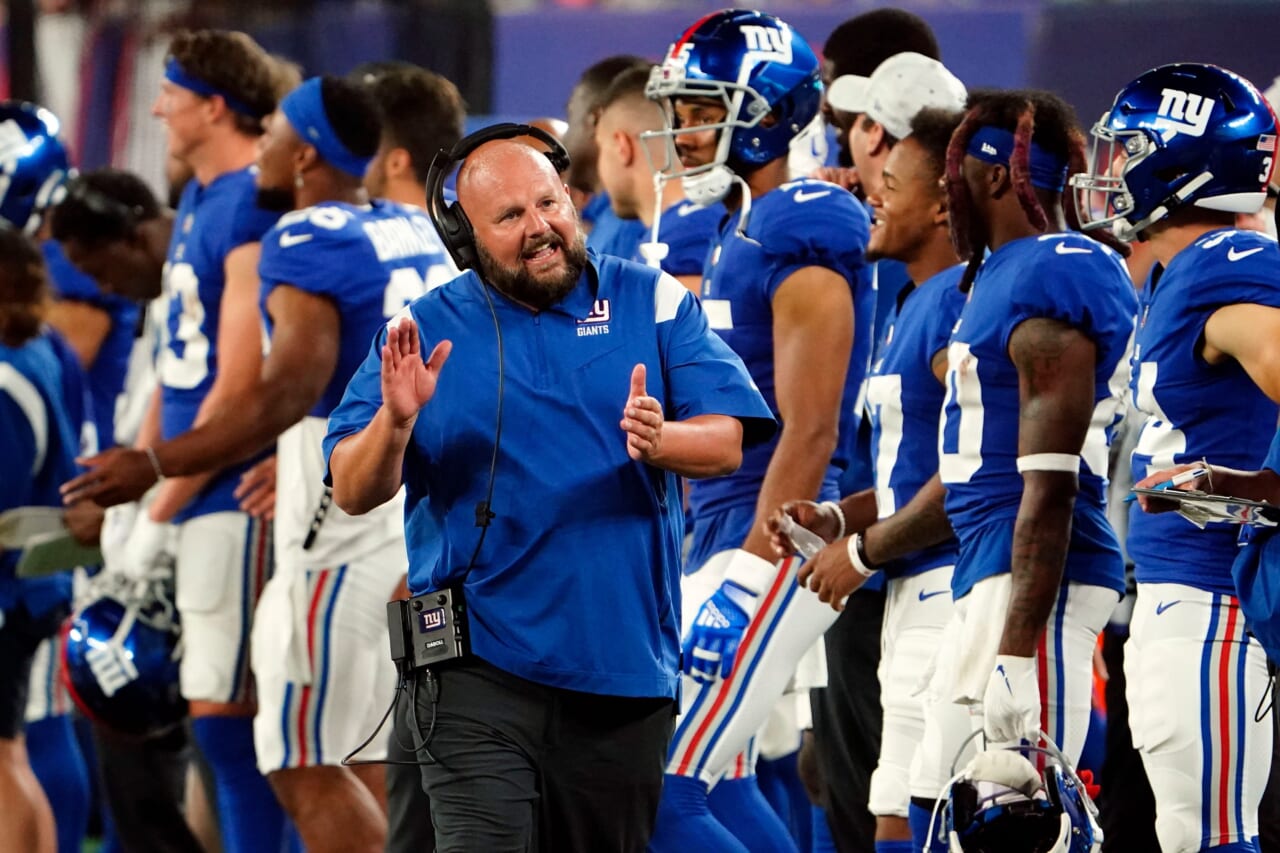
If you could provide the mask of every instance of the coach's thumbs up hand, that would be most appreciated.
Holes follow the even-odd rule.
[[[627,451],[632,460],[652,462],[660,455],[664,417],[661,404],[657,399],[646,394],[646,369],[644,363],[635,366],[631,375],[629,394],[620,426],[627,435]]]

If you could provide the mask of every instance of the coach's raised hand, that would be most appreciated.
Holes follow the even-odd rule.
[[[417,323],[405,316],[398,323],[389,326],[387,339],[382,349],[382,383],[383,403],[396,428],[410,428],[416,420],[418,413],[430,400],[435,392],[440,372],[452,349],[451,341],[438,342],[427,361],[422,359]]]

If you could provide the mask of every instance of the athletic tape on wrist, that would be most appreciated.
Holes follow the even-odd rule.
[[[834,538],[837,539],[844,537],[846,530],[846,517],[839,503],[835,501],[823,501],[820,505],[824,507],[829,507],[836,516],[839,522],[839,528]]]
[[[868,579],[880,570],[870,565],[865,553],[865,549],[861,533],[855,533],[848,539],[847,550],[849,559],[855,570]]]
[[[743,549],[735,549],[726,567],[724,580],[733,582],[757,596],[762,594],[772,583],[777,573],[776,565]]]
[[[1078,454],[1050,453],[1037,453],[1018,457],[1016,461],[1016,466],[1019,473],[1030,471],[1044,471],[1074,473],[1079,473],[1081,458]]]
[[[144,451],[153,469],[157,482],[163,481],[165,476],[162,470],[154,448],[147,446]]]

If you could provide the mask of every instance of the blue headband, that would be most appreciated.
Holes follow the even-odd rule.
[[[1009,165],[1016,139],[1012,132],[991,126],[984,126],[979,128],[970,141],[966,153],[981,161],[1002,165]],[[1064,190],[1068,166],[1060,158],[1045,151],[1035,143],[1031,141],[1029,153],[1029,183],[1038,188],[1060,193]]]
[[[313,77],[296,88],[280,102],[280,110],[303,141],[313,146],[324,160],[340,170],[361,179],[372,157],[360,157],[349,150],[336,135],[328,119],[322,98],[321,78]]]
[[[164,74],[166,80],[207,98],[215,95],[222,97],[228,108],[237,113],[259,120],[269,113],[251,107],[247,104],[208,82],[187,73],[175,58],[171,56],[166,59]]]

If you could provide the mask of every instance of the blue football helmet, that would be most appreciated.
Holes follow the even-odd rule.
[[[60,122],[52,112],[42,107],[22,101],[0,102],[0,218],[29,234],[37,231],[44,210],[57,200],[54,195],[62,186],[70,170],[67,150],[60,138]]]
[[[148,737],[168,730],[186,717],[187,706],[179,691],[180,627],[173,595],[174,587],[171,568],[155,570],[145,578],[134,579],[117,572],[102,572],[93,579],[88,601],[74,612],[67,625],[63,673],[71,696],[85,716],[122,734]]]
[[[788,155],[792,140],[804,131],[818,114],[822,89],[817,58],[802,36],[792,26],[773,16],[756,11],[726,10],[703,16],[671,46],[662,64],[653,68],[645,94],[663,104],[667,130],[644,136],[662,136],[669,142],[681,134],[715,130],[720,133],[714,162],[682,169],[672,161],[663,171],[667,178],[681,177],[690,200],[706,205],[722,200],[736,177],[749,175],[762,165]],[[671,105],[677,99],[699,99],[715,101],[727,110],[722,122],[679,128]]]
[[[1276,118],[1267,102],[1250,82],[1230,71],[1212,65],[1182,63],[1163,66],[1144,73],[1119,92],[1112,106],[1092,129],[1094,139],[1087,172],[1071,177],[1083,229],[1108,226],[1123,240],[1133,240],[1146,228],[1187,203],[1205,209],[1238,213],[1256,213],[1264,204],[1276,153]]]
[[[961,773],[951,781],[944,807],[943,821],[950,853],[1099,853],[1104,836],[1097,822],[1097,811],[1084,784],[1055,745],[1045,737],[1046,747],[1018,747],[990,749],[977,755]],[[1042,772],[1022,752],[1044,763]]]

